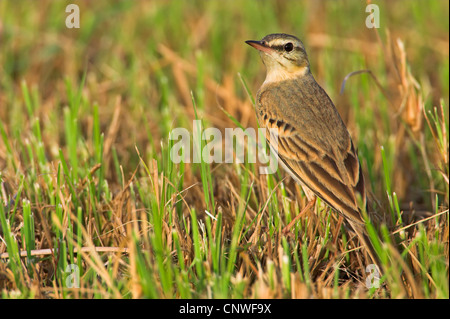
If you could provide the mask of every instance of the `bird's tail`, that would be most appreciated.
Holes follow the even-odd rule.
[[[377,265],[381,273],[383,270],[381,261],[368,234],[364,224],[354,223],[356,222],[349,221],[350,225],[353,229],[356,234],[366,250],[370,258],[375,265]]]

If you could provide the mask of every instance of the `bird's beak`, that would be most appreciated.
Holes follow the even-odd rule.
[[[249,40],[244,42],[248,43],[247,44],[253,47],[258,50],[266,53],[269,54],[273,52],[273,49],[262,42],[260,41]]]

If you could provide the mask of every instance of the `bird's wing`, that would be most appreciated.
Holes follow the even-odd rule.
[[[365,202],[365,195],[364,182],[358,157],[350,136],[345,126],[333,104],[327,95],[311,76],[313,82],[304,82],[287,85],[280,84],[267,87],[258,94],[257,114],[261,126],[267,128],[266,137],[271,145],[277,152],[279,157],[295,176],[316,194],[336,210],[352,220],[361,223],[362,219],[359,212],[356,193],[360,193],[361,197]]]

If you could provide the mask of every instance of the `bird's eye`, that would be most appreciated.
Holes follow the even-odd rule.
[[[294,47],[293,45],[294,44],[290,42],[284,45],[284,49],[287,53],[288,52],[292,51]]]

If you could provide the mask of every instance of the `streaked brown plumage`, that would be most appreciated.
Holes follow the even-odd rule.
[[[306,52],[301,41],[294,36],[283,34],[271,34],[258,41],[247,41],[247,43],[259,50],[267,71],[266,79],[257,94],[256,107],[257,117],[261,127],[274,130],[266,130],[266,138],[278,154],[281,164],[301,185],[309,201],[313,201],[316,195],[344,217],[361,240],[374,262],[378,263],[377,255],[367,235],[365,224],[358,205],[358,194],[366,205],[366,194],[363,176],[358,156],[349,133],[333,103],[326,93],[315,80],[309,69],[309,63]]]

